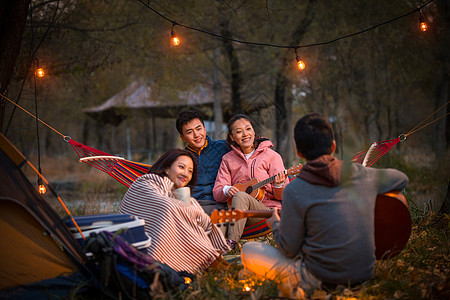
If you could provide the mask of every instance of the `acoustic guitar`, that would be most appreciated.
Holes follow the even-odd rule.
[[[250,195],[256,199],[261,201],[264,197],[265,191],[261,188],[275,180],[276,174],[262,181],[259,181],[255,178],[250,180],[245,183],[239,183],[232,185],[240,191],[245,192]],[[301,170],[303,166],[301,163],[297,165],[292,167],[286,170],[284,170],[284,174],[289,175],[294,175],[298,174]],[[232,197],[231,197],[226,200],[230,205]]]
[[[402,251],[409,239],[411,231],[411,217],[408,204],[404,196],[398,191],[392,191],[378,196],[377,195],[375,207],[375,243],[376,249],[375,254],[377,259],[386,259],[394,257]]]
[[[399,191],[392,191],[387,193],[378,195],[376,199],[375,210],[375,255],[377,259],[386,259],[394,257],[402,251],[409,239],[411,231],[411,218],[408,205],[404,196]],[[250,210],[245,211],[237,210],[214,210],[211,215],[211,221],[214,223],[221,223],[234,222],[243,218],[259,217],[260,218],[268,218],[272,216],[272,211]]]

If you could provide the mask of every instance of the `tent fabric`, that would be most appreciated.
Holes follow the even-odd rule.
[[[0,226],[2,234],[2,241],[0,245],[0,263],[2,267],[2,272],[0,272],[0,289],[8,288],[20,285],[28,284],[62,275],[76,272],[78,269],[70,259],[47,233],[44,228],[23,208],[12,201],[2,198],[0,202]]]
[[[93,267],[90,266],[81,246],[74,238],[60,217],[38,193],[25,176],[20,168],[26,161],[24,156],[0,133],[0,230],[1,234],[0,251],[0,291],[9,288],[34,283],[39,287],[39,282],[59,277],[65,277],[69,274],[80,273],[87,279],[93,278]]]
[[[76,272],[65,276],[60,276],[37,282],[26,285],[22,285],[11,289],[0,290],[0,299],[29,300],[35,300],[40,299],[44,300],[53,299],[78,299],[72,295],[76,293],[69,293],[69,291],[82,292],[87,290],[85,289],[91,282],[86,282],[86,277],[80,272]],[[88,294],[80,297],[80,299],[103,299],[100,290],[91,287]]]

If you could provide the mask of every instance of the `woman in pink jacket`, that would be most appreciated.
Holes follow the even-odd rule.
[[[232,117],[228,124],[228,133],[227,140],[233,150],[223,156],[221,164],[218,172],[213,190],[214,199],[219,202],[228,202],[231,208],[242,210],[269,210],[274,207],[281,208],[282,193],[285,186],[287,184],[284,165],[281,156],[270,148],[274,146],[271,141],[265,138],[255,139],[255,133],[251,121],[246,115],[239,114]],[[259,181],[262,181],[275,175],[275,181],[264,186],[265,193],[263,198],[258,200],[234,186],[236,184],[243,184],[255,178]],[[235,222],[234,226],[228,226],[228,231],[227,235],[231,247],[235,247],[236,243],[242,236],[245,226],[254,224],[262,220],[261,218],[245,218]]]

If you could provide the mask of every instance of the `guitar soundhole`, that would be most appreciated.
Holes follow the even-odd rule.
[[[251,194],[253,191],[252,186],[248,186],[250,187],[247,187],[245,191],[247,194]]]

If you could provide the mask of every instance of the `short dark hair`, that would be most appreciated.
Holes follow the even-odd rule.
[[[296,124],[294,131],[294,137],[297,150],[308,160],[313,160],[323,155],[332,153],[332,145],[334,138],[334,134],[331,123],[327,119],[326,117],[318,113],[311,113],[301,118]]]
[[[181,156],[186,156],[192,159],[193,163],[193,170],[192,177],[187,186],[192,188],[196,186],[198,173],[197,168],[197,163],[195,158],[191,152],[187,150],[183,149],[171,149],[162,155],[151,167],[148,172],[159,175],[162,177],[167,177],[167,174],[165,172],[166,169],[171,167],[172,164]]]
[[[182,126],[195,119],[199,119],[202,123],[204,127],[204,121],[201,115],[198,111],[192,110],[185,110],[187,111],[182,111],[178,116],[176,120],[176,128],[180,135],[184,135],[183,134]]]

